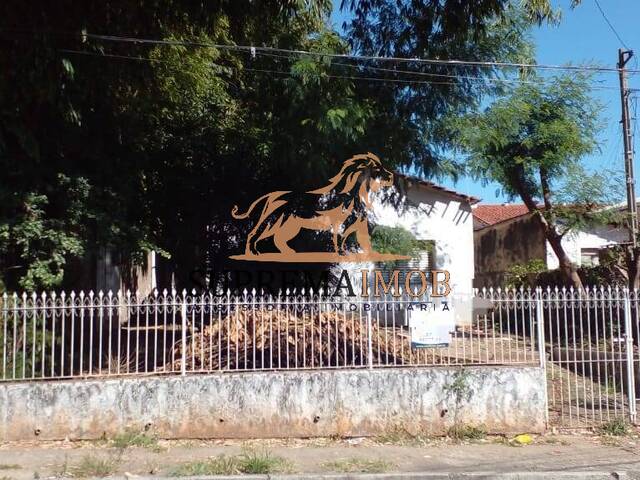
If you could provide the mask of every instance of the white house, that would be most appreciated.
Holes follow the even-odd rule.
[[[397,201],[386,201],[379,197],[374,198],[372,213],[369,218],[371,224],[393,227],[401,227],[412,233],[416,240],[424,242],[424,251],[418,253],[412,261],[394,264],[393,268],[429,270],[434,269],[445,270],[450,273],[450,285],[452,289],[452,301],[457,323],[465,323],[471,319],[471,303],[474,275],[474,243],[472,206],[480,200],[427,181],[395,174],[402,178],[403,191],[394,188],[392,194]],[[364,268],[372,269],[374,265],[351,265],[354,272]],[[357,283],[358,275],[354,273],[353,277]],[[345,264],[341,264],[339,268],[345,268]],[[377,267],[384,268],[384,264]]]
[[[627,230],[621,227],[606,225],[608,226],[594,227],[586,231],[569,232],[562,240],[562,244],[567,254],[574,263],[579,266],[591,266],[599,264],[598,252],[604,248],[614,245],[627,242],[629,239]],[[559,262],[557,257],[547,242],[547,252],[546,261],[548,269],[555,269],[559,267]]]
[[[449,271],[452,289],[456,293],[471,293],[474,276],[474,247],[472,206],[480,200],[478,199],[437,185],[431,182],[405,176],[406,191],[401,195],[399,203],[384,202],[378,198],[374,200],[373,207],[372,223],[393,227],[401,227],[412,233],[417,240],[428,241],[432,246],[425,248],[425,253],[417,260],[421,262],[420,266]]]

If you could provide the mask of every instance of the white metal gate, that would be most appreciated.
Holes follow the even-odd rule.
[[[536,289],[537,320],[544,325],[542,341],[546,355],[543,361],[546,367],[549,420],[552,425],[575,428],[596,426],[617,420],[636,423],[637,418],[638,374],[640,370],[637,340],[640,336],[639,323],[638,293],[625,289],[606,287],[597,287],[584,290],[564,289]]]

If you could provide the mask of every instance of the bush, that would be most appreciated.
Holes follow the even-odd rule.
[[[413,256],[418,247],[417,241],[413,234],[407,230],[401,227],[391,227],[379,225],[374,227],[371,236],[371,241],[374,250],[380,253]]]

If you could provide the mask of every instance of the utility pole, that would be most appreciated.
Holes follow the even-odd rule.
[[[622,125],[624,145],[624,154],[627,200],[628,226],[630,241],[626,250],[626,259],[629,288],[633,290],[640,288],[640,252],[637,239],[638,227],[637,208],[635,194],[633,159],[633,141],[630,124],[629,104],[630,90],[627,85],[626,70],[626,65],[633,56],[633,51],[627,50],[619,49],[617,66],[619,71],[621,103],[622,109]]]
[[[624,156],[626,183],[627,204],[630,241],[634,251],[637,246],[637,232],[638,228],[637,217],[637,208],[635,194],[635,185],[633,163],[633,142],[630,124],[629,103],[630,90],[627,85],[626,71],[625,67],[628,62],[633,56],[633,51],[627,50],[619,49],[618,60],[618,64],[620,83],[620,89],[622,109],[622,126],[624,145]]]

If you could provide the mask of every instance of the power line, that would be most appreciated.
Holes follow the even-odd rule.
[[[266,47],[239,45],[229,45],[178,40],[162,40],[84,33],[82,37],[107,41],[140,44],[181,46],[188,46],[204,48],[214,48],[224,50],[252,52],[271,52],[295,55],[302,55],[332,58],[340,58],[361,61],[382,61],[400,63],[414,63],[438,65],[445,65],[455,67],[475,66],[482,67],[511,68],[525,68],[553,70],[602,72],[618,72],[619,68],[590,66],[535,64],[507,62],[452,60],[417,58],[395,57],[388,57],[330,53],[285,49],[274,47]],[[627,73],[639,74],[640,70],[627,70]]]
[[[376,77],[352,76],[324,74],[328,78],[374,81],[396,83],[421,84],[454,85],[459,85],[454,82],[444,82],[421,80],[388,79]],[[158,62],[166,62],[158,59],[152,59],[141,57],[111,54],[106,54],[66,49],[60,49],[59,52],[97,57],[101,57],[141,61]],[[243,71],[274,74],[295,77],[297,76],[289,71],[251,68],[242,68]]]
[[[367,65],[361,65],[349,63],[331,62],[330,66],[337,66],[346,67],[354,69],[362,69],[399,74],[413,75],[423,77],[435,77],[457,79],[476,80],[482,82],[504,83],[521,84],[540,84],[540,81],[536,81],[519,79],[495,78],[466,75],[453,74],[433,73],[409,70],[401,70],[393,68],[384,68]],[[290,56],[270,53],[260,52],[261,56],[276,58],[288,59],[293,58]],[[607,88],[618,90],[619,87],[611,86]]]
[[[625,49],[630,50],[630,49],[625,43],[613,25],[608,18],[601,6],[599,2],[599,0],[594,0],[595,4],[600,12],[603,18],[608,25],[611,30]]]
[[[420,85],[422,84],[459,86],[459,83],[448,81],[422,80],[394,78],[386,78],[355,75],[346,75],[322,74],[328,78],[343,79],[365,81],[388,83],[395,83]],[[87,56],[151,62],[158,63],[168,63],[164,60],[147,58],[145,57],[100,53],[76,50],[64,49],[59,49],[60,52]],[[417,72],[388,69],[379,69],[375,67],[370,67],[373,69],[399,73],[420,74],[430,76],[444,77],[453,79],[458,78],[462,78],[473,79],[481,81],[488,81],[492,80],[529,83],[536,83],[532,81],[510,79],[491,79],[480,77],[448,75],[442,74],[431,74],[423,72]],[[243,71],[274,74],[283,76],[298,77],[289,71],[243,67]],[[600,85],[590,86],[595,90],[608,90],[613,89],[617,90],[617,87]],[[355,65],[337,64],[336,65],[358,67]],[[216,64],[210,64],[213,66],[219,66]]]

